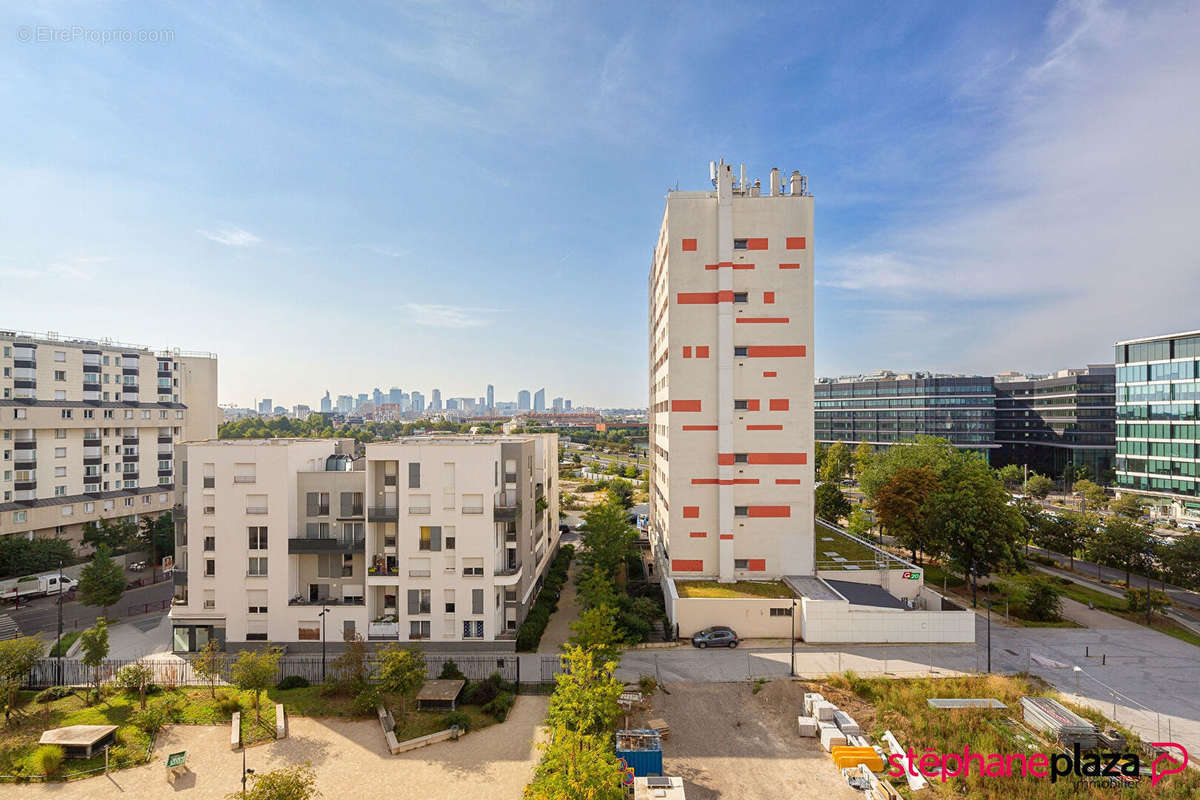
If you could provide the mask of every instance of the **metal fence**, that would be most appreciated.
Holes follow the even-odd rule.
[[[475,654],[425,654],[427,678],[438,678],[447,663],[452,661],[468,681],[479,681],[494,673],[511,682],[547,682],[542,676],[521,676],[519,656],[512,654],[482,655]],[[110,682],[120,669],[130,664],[141,663],[151,668],[154,683],[164,686],[191,686],[206,685],[209,681],[196,672],[191,662],[184,659],[154,660],[133,660],[114,659],[103,661],[99,667],[99,681]],[[61,659],[46,658],[37,660],[23,688],[38,689],[56,685],[86,685],[95,681],[97,672],[77,659]],[[335,655],[324,659],[318,656],[286,656],[280,657],[276,682],[288,676],[302,677],[315,685],[326,677],[335,678],[337,671]],[[376,657],[369,657],[366,662],[370,681],[377,678],[380,662]],[[222,683],[232,683],[232,653],[221,677]],[[542,674],[547,673],[543,664]]]

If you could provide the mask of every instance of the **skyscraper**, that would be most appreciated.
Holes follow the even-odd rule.
[[[321,399],[319,404],[321,412],[327,413],[332,411],[332,402],[330,392],[327,390]]]
[[[456,398],[449,398],[446,402],[446,410],[457,410],[459,407],[459,400]]]
[[[545,389],[541,388],[533,395],[533,410],[536,412],[544,412],[546,408],[545,399]]]
[[[359,393],[357,396],[357,400],[354,407],[358,408],[364,405],[368,402],[368,394],[364,393]]]
[[[413,391],[411,394],[411,410],[416,413],[421,413],[425,411],[425,399],[423,394],[418,391]]]
[[[778,170],[771,170],[769,195],[741,180],[736,186],[730,165],[712,165],[715,191],[670,191],[649,279],[650,313],[650,540],[663,577],[738,579],[814,574],[813,493],[813,362],[813,266],[811,245],[813,202],[798,171],[791,175],[790,192],[785,195]]]
[[[341,413],[349,413],[353,411],[354,399],[351,395],[339,395],[337,398],[337,411]]]
[[[518,392],[517,403],[517,407],[519,411],[530,410],[530,392],[527,390],[521,390]]]
[[[261,399],[258,405],[258,410],[260,414],[271,414],[273,405],[270,397]]]
[[[555,397],[552,401],[552,410],[556,412],[562,412],[564,408],[564,399],[561,397]]]
[[[486,408],[490,410],[494,408],[494,385],[488,384],[486,388]]]
[[[431,411],[438,411],[442,410],[441,390],[434,388],[431,393]]]
[[[382,391],[377,387],[373,391],[372,396],[373,402],[377,409],[381,406],[384,401],[384,395]]]
[[[403,392],[401,388],[392,387],[388,393],[388,402],[393,403],[399,406],[401,402]]]
[[[565,411],[570,412],[572,409],[572,402],[570,399],[566,399],[565,402]]]

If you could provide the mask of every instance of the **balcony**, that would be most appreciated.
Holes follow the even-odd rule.
[[[131,446],[135,446],[139,445],[140,441],[139,436],[135,435],[123,435],[122,440],[122,445]]]
[[[308,537],[298,536],[288,538],[288,554],[317,554],[338,552],[343,553],[365,553],[365,536],[351,537]]]
[[[518,518],[519,512],[519,508],[516,504],[510,505],[500,505],[500,503],[507,501],[497,500],[494,510],[494,521],[514,521]]]
[[[368,516],[371,521],[380,522],[398,522],[399,512],[398,507],[379,506],[372,506],[368,508]]]
[[[517,483],[517,473],[505,473],[504,478],[504,483]]]
[[[292,597],[287,604],[290,606],[314,606],[318,607],[325,606],[365,606],[365,597],[338,598],[327,598],[323,600],[313,600],[300,597]]]
[[[187,520],[187,507],[183,505],[175,505],[172,510],[173,519],[178,520]]]
[[[172,444],[173,440],[172,436],[168,434],[169,435],[159,435],[157,438],[157,443],[162,444]]]
[[[373,639],[398,639],[399,635],[399,622],[370,622],[368,625],[368,638]]]
[[[367,573],[369,576],[386,577],[399,577],[399,570],[398,566],[387,567],[389,566],[380,567],[372,566],[368,568]]]

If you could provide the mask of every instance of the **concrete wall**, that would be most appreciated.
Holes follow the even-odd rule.
[[[804,641],[814,643],[957,643],[974,642],[975,628],[975,614],[969,611],[912,611],[850,605],[846,602],[826,600],[812,600],[805,598],[803,602],[802,628]]]
[[[914,600],[919,596],[924,587],[922,570],[918,568],[911,570],[903,569],[881,570],[819,570],[817,576],[826,580],[837,580],[879,586],[898,598]],[[916,580],[904,577],[915,572],[922,576]]]
[[[687,638],[697,631],[713,625],[725,625],[733,628],[741,638],[787,638],[792,634],[791,616],[770,616],[770,608],[791,609],[791,600],[787,598],[771,599],[745,598],[730,599],[720,598],[680,598],[674,598],[675,610],[675,619],[679,626],[680,637]],[[797,620],[795,631],[798,637],[801,631],[801,621]],[[801,607],[797,602],[797,615]]]

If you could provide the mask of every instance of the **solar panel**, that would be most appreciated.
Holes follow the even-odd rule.
[[[649,777],[647,780],[647,788],[670,788],[672,784],[670,777]]]
[[[993,698],[929,698],[927,701],[929,706],[936,708],[947,709],[978,708],[1008,708],[1005,704]]]

